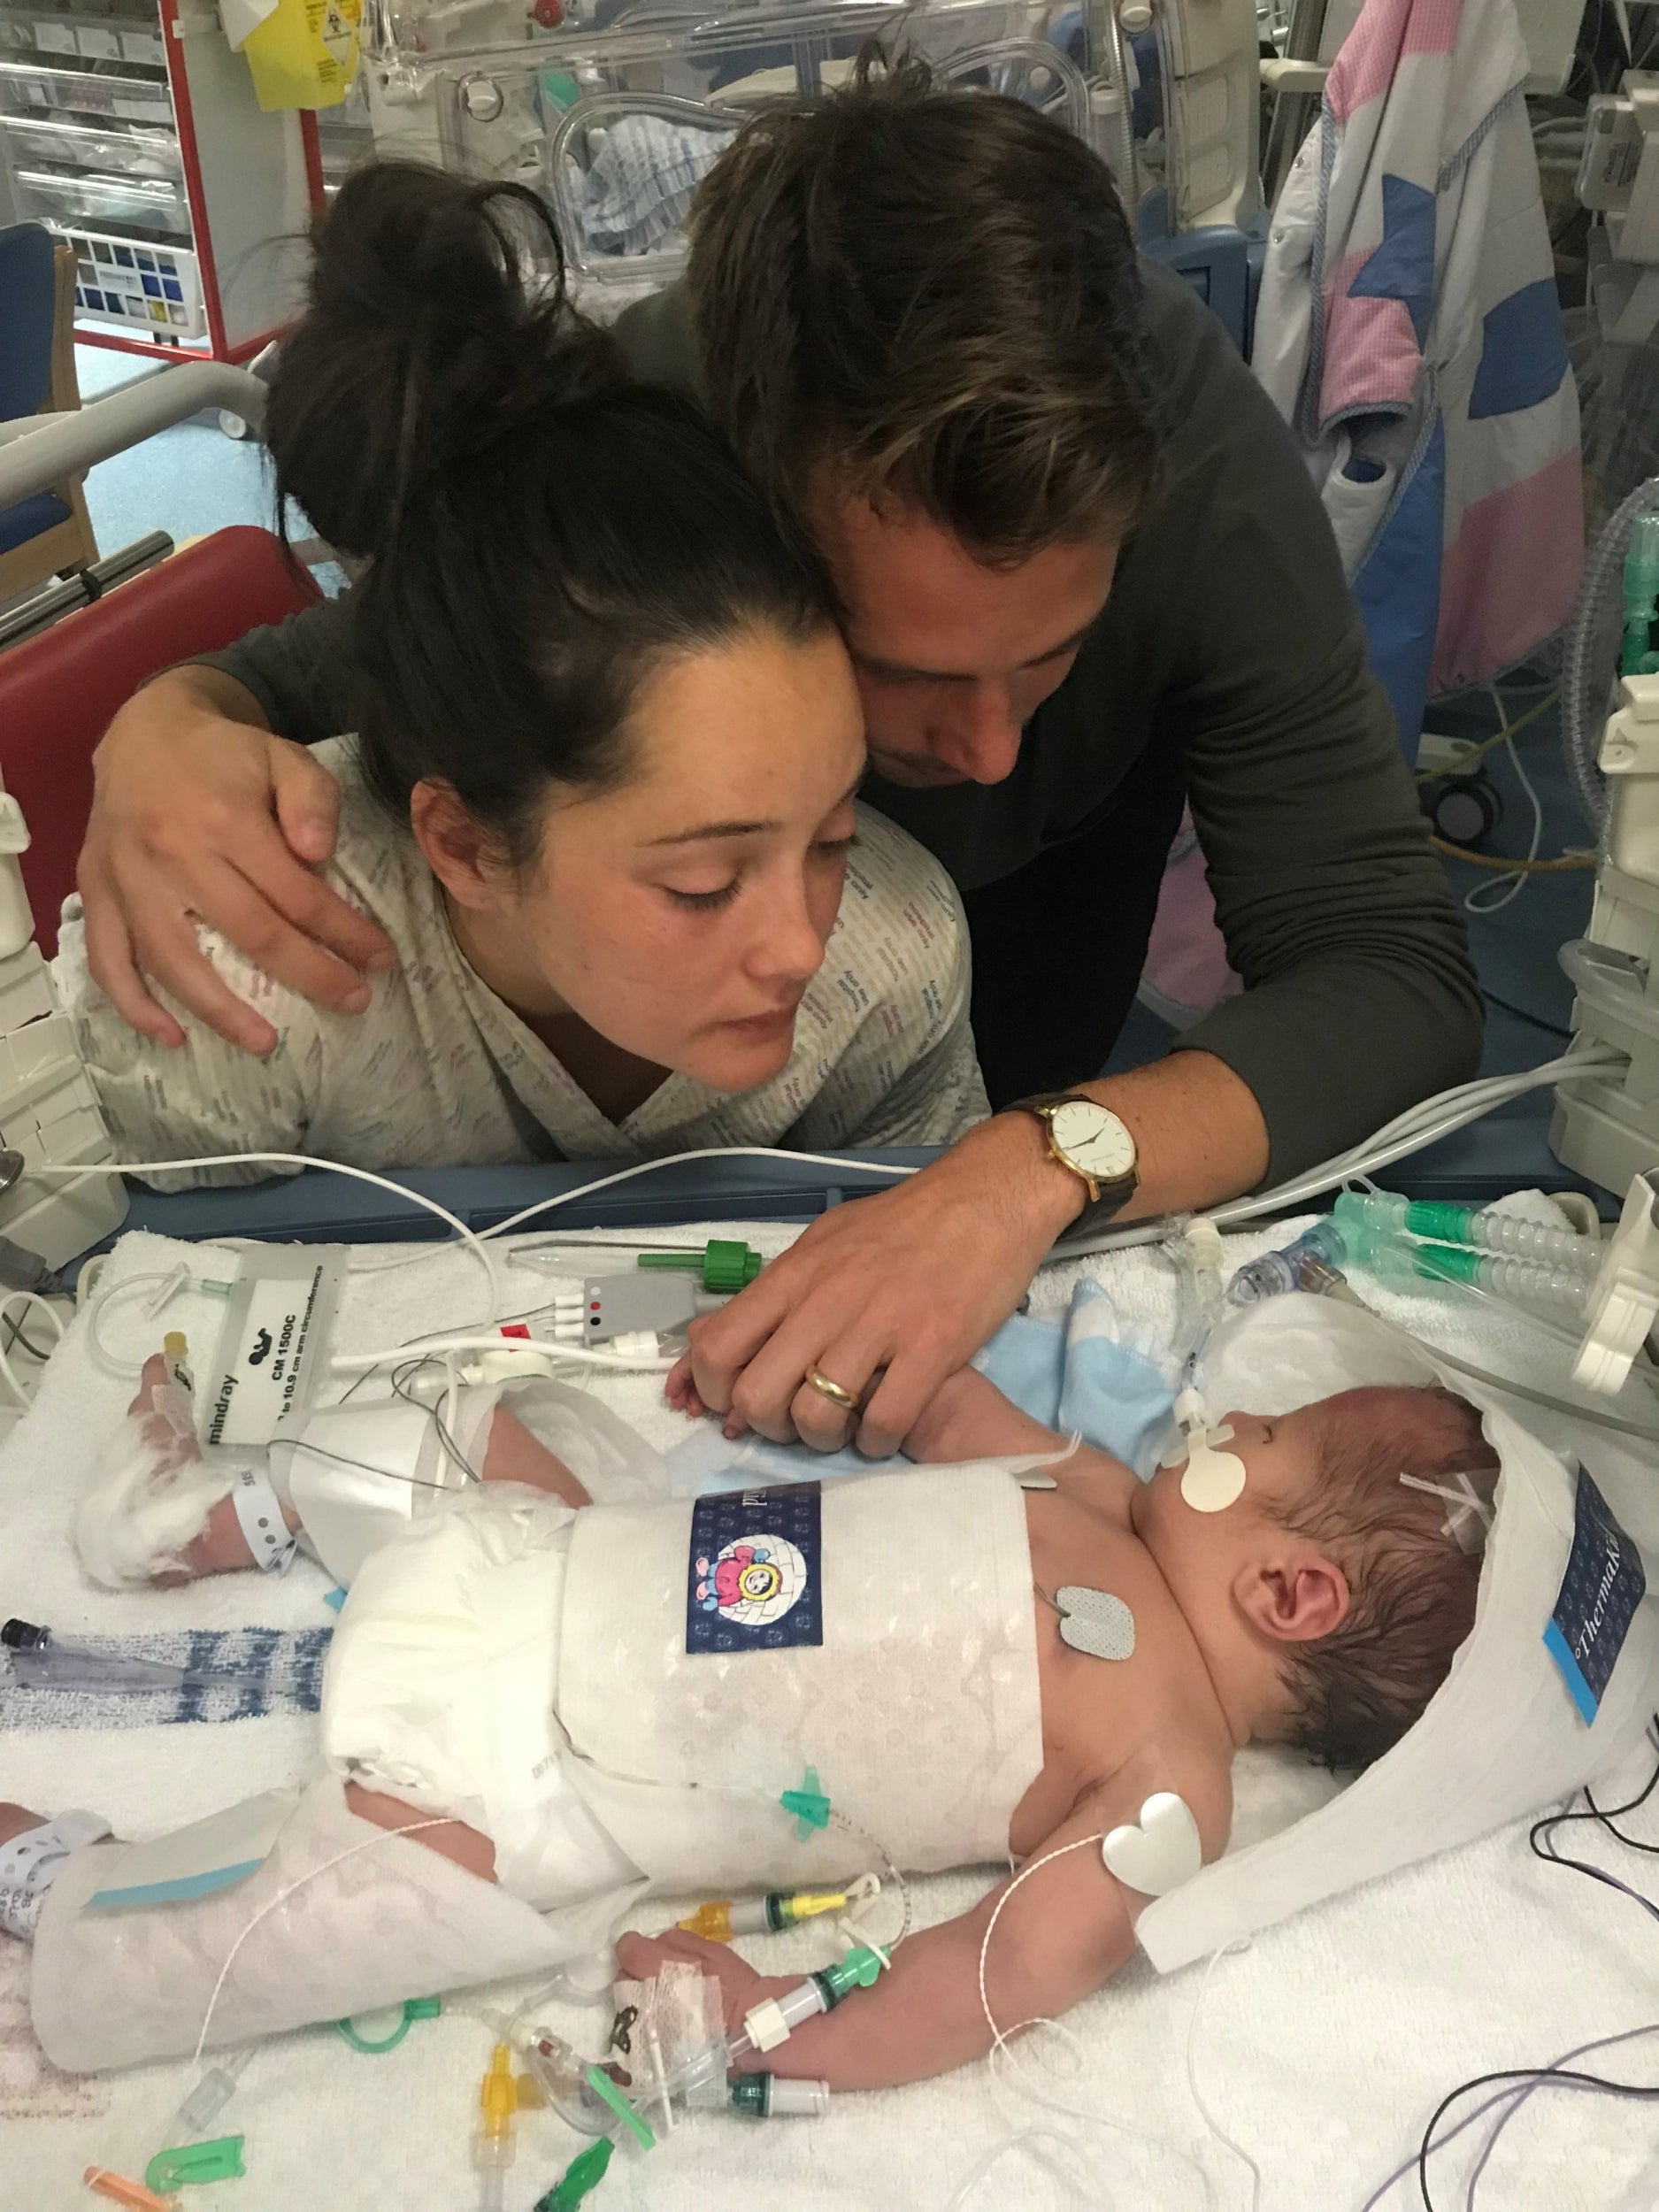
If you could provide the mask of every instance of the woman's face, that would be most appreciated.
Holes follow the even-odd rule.
[[[764,633],[665,663],[641,686],[630,719],[631,771],[623,783],[601,792],[556,792],[546,816],[538,864],[517,876],[485,876],[489,904],[465,916],[493,987],[529,1018],[570,1012],[624,1051],[724,1091],[749,1090],[772,1079],[790,1057],[797,1004],[820,964],[839,908],[864,752],[862,717],[849,660],[833,631],[803,646]]]

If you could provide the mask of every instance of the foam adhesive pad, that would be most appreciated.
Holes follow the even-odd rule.
[[[1058,1633],[1070,1647],[1100,1658],[1122,1662],[1132,1658],[1136,1645],[1133,1615],[1126,1603],[1113,1594],[1082,1586],[1063,1586],[1056,1593],[1055,1602],[1062,1617]]]
[[[1237,1501],[1246,1486],[1246,1468],[1239,1455],[1216,1449],[1215,1445],[1230,1440],[1234,1432],[1225,1425],[1191,1436],[1189,1455],[1180,1485],[1182,1498],[1193,1509],[1208,1514],[1224,1510]]]
[[[1183,1799],[1174,1793],[1159,1791],[1142,1801],[1138,1824],[1123,1824],[1110,1831],[1102,1841],[1102,1855],[1107,1868],[1124,1886],[1151,1897],[1160,1897],[1198,1875],[1202,1866],[1202,1852],[1196,1820]]]

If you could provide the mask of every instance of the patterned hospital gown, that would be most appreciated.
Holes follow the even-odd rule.
[[[403,951],[401,967],[372,980],[372,1005],[355,1018],[328,1013],[274,982],[212,931],[201,942],[219,974],[278,1029],[279,1044],[264,1062],[236,1049],[176,1008],[188,1041],[174,1052],[132,1031],[90,979],[79,899],[67,901],[54,974],[122,1157],[144,1159],[260,1149],[296,1152],[375,1169],[571,1159],[629,1162],[705,1147],[757,1143],[800,1149],[949,1142],[989,1111],[969,1028],[970,969],[967,926],[954,885],[938,863],[895,825],[861,806],[841,906],[824,963],[799,1008],[792,1056],[780,1075],[751,1093],[720,1093],[675,1072],[619,1124],[600,1112],[544,1043],[475,974],[454,941],[438,885],[411,836],[394,828],[360,785],[352,741],[341,738],[316,749],[342,783],[341,833],[326,879],[375,920]],[[162,1189],[260,1179],[276,1170],[254,1166],[148,1177]]]

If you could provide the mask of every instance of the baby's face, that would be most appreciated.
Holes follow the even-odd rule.
[[[1268,1508],[1281,1512],[1310,1494],[1317,1482],[1319,1409],[1316,1406],[1273,1417],[1231,1410],[1217,1422],[1217,1429],[1232,1428],[1231,1439],[1216,1441],[1217,1450],[1235,1455],[1244,1463],[1246,1483],[1233,1503],[1217,1511],[1196,1510],[1181,1494],[1186,1458],[1159,1468],[1134,1501],[1133,1525],[1156,1556],[1166,1578],[1198,1595],[1197,1582],[1215,1577],[1229,1578],[1239,1559],[1240,1543],[1269,1517]]]

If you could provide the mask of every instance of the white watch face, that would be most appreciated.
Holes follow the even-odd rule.
[[[1056,1147],[1075,1167],[1098,1183],[1115,1183],[1132,1174],[1136,1164],[1136,1148],[1129,1131],[1115,1114],[1089,1100],[1063,1102],[1052,1113],[1049,1125]]]

